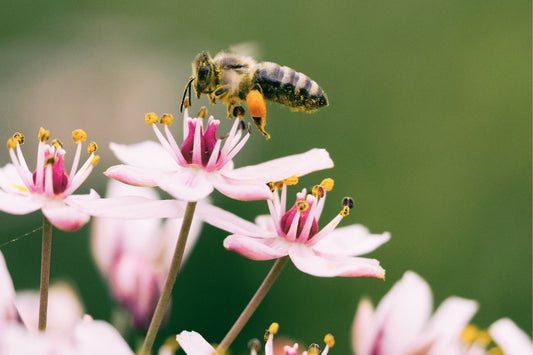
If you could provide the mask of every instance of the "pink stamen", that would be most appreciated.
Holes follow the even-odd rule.
[[[179,165],[183,166],[187,166],[188,164],[184,157],[183,156],[179,147],[176,141],[171,133],[168,125],[165,125],[164,129],[165,129],[166,138],[167,138],[169,144],[172,151],[171,155]]]
[[[204,150],[204,144],[202,134],[203,136],[202,128],[201,119],[198,119],[195,126],[194,136],[194,140],[192,154],[192,163],[201,166],[203,165],[202,160],[202,153]]]

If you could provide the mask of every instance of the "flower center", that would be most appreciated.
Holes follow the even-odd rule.
[[[308,221],[309,215],[313,202],[307,202],[304,197],[298,197],[295,203],[292,208],[287,211],[280,219],[281,230],[285,233],[286,236],[292,231],[296,230],[296,235],[292,238],[299,238],[303,231],[304,227]],[[313,237],[318,231],[318,224],[316,219],[313,215],[313,220],[309,222],[312,223],[308,233],[303,240],[307,241]]]
[[[69,179],[68,175],[65,170],[64,165],[64,152],[58,151],[55,155],[52,147],[45,152],[45,163],[42,168],[44,170],[42,176],[42,186],[46,186],[46,172],[47,166],[51,166],[52,172],[52,182],[53,190],[54,194],[60,194],[65,191],[68,185]],[[33,174],[33,181],[35,185],[37,176],[36,170]]]
[[[181,152],[186,161],[190,164],[199,164],[194,158],[195,150],[199,150],[196,154],[200,154],[202,166],[206,166],[213,152],[217,140],[216,135],[218,124],[213,120],[209,120],[207,124],[207,129],[203,130],[201,119],[193,119],[188,122],[188,134],[181,147]]]

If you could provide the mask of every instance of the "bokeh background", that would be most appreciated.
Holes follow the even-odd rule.
[[[365,295],[377,303],[407,269],[417,271],[432,287],[436,305],[451,294],[478,300],[481,307],[473,321],[482,328],[507,315],[526,331],[531,333],[531,253],[531,3],[527,1],[328,1],[156,1],[5,1],[0,15],[0,110],[1,138],[5,141],[15,130],[27,134],[26,157],[35,154],[37,143],[32,139],[41,125],[51,130],[53,135],[68,143],[72,129],[83,128],[100,144],[101,162],[80,192],[93,187],[104,195],[106,181],[101,172],[117,161],[107,148],[109,142],[132,143],[155,138],[143,121],[147,111],[178,113],[182,90],[190,73],[190,62],[199,51],[208,50],[213,54],[236,43],[255,42],[260,49],[259,60],[274,61],[310,75],[327,91],[331,106],[309,116],[270,103],[267,129],[273,138],[268,142],[256,131],[236,162],[237,167],[318,147],[327,148],[336,164],[332,170],[315,173],[301,180],[300,187],[309,187],[328,176],[337,182],[329,196],[321,225],[338,213],[342,196],[353,195],[357,206],[343,224],[362,223],[375,232],[391,231],[392,240],[371,254],[387,269],[387,280],[311,277],[289,265],[233,346],[234,353],[245,353],[247,339],[260,336],[272,320],[281,323],[280,333],[305,343],[321,342],[324,334],[331,331],[337,338],[336,354],[350,354],[349,332],[357,303]],[[177,280],[171,315],[156,344],[184,329],[196,329],[212,342],[220,342],[273,263],[250,261],[221,247],[225,233],[207,225]],[[75,233],[53,232],[52,280],[68,280],[78,289],[87,312],[97,318],[114,321],[115,307],[90,255],[90,225]],[[0,215],[0,242],[17,290],[39,287],[40,233],[41,216],[37,213],[29,216]],[[265,202],[242,203],[214,194],[214,203],[249,219],[268,211]],[[222,119],[226,108],[218,104],[209,111]],[[142,334],[127,332],[126,337],[133,347]],[[0,163],[10,162],[5,148]],[[205,97],[192,106],[209,105]]]

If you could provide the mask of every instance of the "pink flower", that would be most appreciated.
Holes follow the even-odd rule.
[[[381,301],[375,312],[369,300],[363,298],[358,307],[352,329],[352,346],[356,355],[407,355],[416,354],[439,355],[466,355],[489,354],[485,349],[491,340],[487,333],[467,324],[479,307],[475,301],[457,297],[450,297],[441,304],[432,316],[432,300],[431,291],[427,283],[413,272],[406,272],[401,280],[395,284],[389,292]],[[490,332],[501,347],[506,355],[531,354],[533,349],[530,339],[519,329],[508,321],[499,320],[491,327]]]
[[[118,165],[110,168],[104,173],[109,177],[129,184],[141,186],[158,186],[176,198],[188,201],[197,201],[207,196],[215,189],[229,197],[242,200],[250,200],[267,199],[271,197],[271,192],[265,184],[270,181],[277,181],[292,175],[300,176],[313,171],[332,167],[333,163],[324,149],[314,149],[302,154],[292,156],[249,167],[234,169],[232,160],[243,147],[250,135],[250,130],[245,131],[241,120],[236,119],[229,133],[222,138],[217,138],[217,130],[220,122],[210,116],[204,129],[203,116],[207,113],[204,107],[196,118],[189,117],[187,108],[184,113],[183,130],[183,141],[181,145],[176,142],[169,129],[172,119],[172,115],[163,115],[160,122],[164,125],[164,135],[157,126],[158,117],[153,113],[146,114],[146,122],[152,126],[160,144],[148,141],[133,145],[123,145],[111,143],[111,148],[125,165]]]
[[[130,220],[107,218],[95,218],[93,222],[92,235],[92,244],[93,254],[99,268],[104,275],[111,290],[113,296],[129,313],[135,328],[141,330],[147,329],[162,291],[164,281],[170,267],[171,260],[182,219],[167,219],[164,224],[158,219],[146,219]],[[157,200],[157,195],[153,189],[136,187],[110,180],[107,195],[110,199],[118,198],[122,196],[139,197],[149,200]],[[200,221],[194,219],[185,252],[185,258],[192,248],[199,235],[200,227]]]
[[[20,147],[24,142],[24,136],[18,132],[7,142],[12,162],[0,169],[0,210],[12,214],[27,214],[41,209],[44,215],[53,225],[62,230],[73,231],[82,227],[90,218],[89,214],[72,205],[76,203],[83,206],[84,201],[98,198],[97,194],[92,189],[90,195],[72,195],[88,176],[100,157],[94,154],[97,148],[94,142],[88,145],[89,157],[79,170],[78,167],[81,151],[81,142],[86,139],[86,134],[81,130],[74,131],[72,137],[77,146],[72,167],[68,173],[64,165],[65,150],[60,142],[56,140],[49,144],[44,143],[49,139],[49,132],[41,128],[38,135],[39,141],[36,169],[32,172],[28,167]]]
[[[178,342],[187,355],[218,355],[219,353],[198,333],[194,331],[183,331],[175,337]],[[285,346],[282,353],[274,350],[274,337],[280,326],[276,323],[272,323],[265,334],[266,341],[264,351],[264,355],[298,355],[298,344],[296,343],[292,346]],[[319,345],[314,343],[310,345],[306,351],[301,352],[301,355],[327,355],[330,348],[334,346],[335,342],[333,337],[331,334],[327,334],[324,338],[325,345],[323,351]],[[259,340],[255,339],[249,342],[250,354],[255,355],[259,354],[260,344]]]
[[[68,355],[72,354],[83,355],[101,354],[134,355],[126,343],[115,329],[107,323],[102,321],[95,321],[89,316],[82,317],[82,307],[74,292],[67,286],[60,284],[51,287],[49,295],[48,324],[46,332],[37,332],[37,312],[39,300],[38,292],[28,291],[16,293],[3,256],[0,251],[0,355],[18,355],[22,354],[41,355]]]
[[[334,180],[327,179],[320,185],[316,185],[310,195],[303,189],[297,196],[296,201],[290,209],[286,211],[286,185],[282,186],[281,197],[274,191],[273,200],[268,201],[270,216],[258,216],[254,224],[230,213],[212,206],[205,206],[199,213],[206,222],[234,234],[227,237],[224,241],[225,247],[253,260],[269,260],[289,255],[296,267],[306,273],[317,276],[326,277],[340,276],[384,278],[385,271],[375,259],[362,258],[356,256],[370,252],[389,240],[390,234],[373,235],[362,225],[353,225],[335,229],[343,217],[347,216],[353,202],[350,198],[345,198],[341,212],[332,220],[320,229],[318,224],[326,199],[326,191],[331,189]]]

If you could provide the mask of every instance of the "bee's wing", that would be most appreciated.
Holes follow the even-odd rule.
[[[261,58],[261,47],[258,42],[252,41],[248,41],[250,42],[243,42],[239,43],[229,46],[229,52],[234,53],[235,53],[257,59]]]

